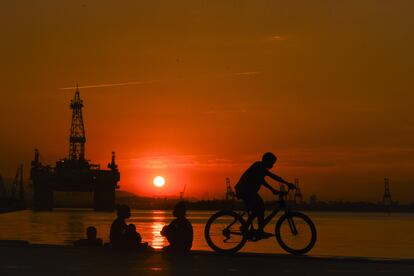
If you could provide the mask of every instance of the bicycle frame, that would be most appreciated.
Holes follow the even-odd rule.
[[[269,215],[264,218],[264,226],[265,226],[276,216],[279,211],[284,210],[285,212],[286,213],[290,211],[284,199],[283,195],[279,195],[280,200],[273,203],[265,205],[265,207],[275,206],[274,207],[272,211]],[[239,214],[242,218],[246,213],[249,215],[247,221],[246,220],[248,228],[249,227],[253,227],[253,221],[255,217],[252,216],[249,211],[246,210]]]
[[[264,226],[265,226],[276,216],[279,211],[284,210],[287,214],[290,210],[286,204],[284,197],[287,194],[280,194],[279,197],[279,201],[277,201],[271,204],[268,204],[264,207],[274,206],[273,210],[268,216],[264,218]],[[246,213],[247,215],[248,213],[248,219],[246,220],[247,228],[247,229],[252,230],[254,230],[253,221],[255,217],[249,212],[249,211],[245,210],[244,211],[240,213],[240,217],[244,217]],[[297,234],[297,230],[295,225],[291,219],[288,219],[289,227],[291,230],[293,234]],[[239,235],[243,235],[243,233],[230,231],[229,234]],[[233,225],[236,221],[236,220],[226,227],[226,229],[228,229],[233,226]]]
[[[256,242],[260,240],[274,236],[281,247],[286,251],[292,254],[299,255],[305,254],[312,249],[316,241],[317,235],[315,226],[311,219],[303,213],[292,210],[285,200],[287,193],[283,191],[279,193],[279,200],[277,199],[270,204],[264,206],[271,212],[263,219],[264,226],[267,226],[277,215],[281,211],[283,213],[276,218],[274,229],[274,234],[259,232],[257,228],[255,229],[253,221],[256,217],[247,209],[243,211],[226,210],[222,210],[212,215],[206,224],[205,231],[205,237],[207,242],[212,249],[218,252],[225,253],[235,253],[242,249],[246,242]],[[288,241],[298,241],[298,239],[292,236],[298,236],[301,244],[298,248],[296,242],[293,247]],[[220,245],[220,242],[228,242],[232,244],[226,246]],[[233,240],[231,236],[236,236]],[[246,214],[248,215],[247,221]]]

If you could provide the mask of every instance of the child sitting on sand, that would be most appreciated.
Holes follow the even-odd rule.
[[[87,238],[85,239],[79,239],[79,240],[74,242],[74,245],[77,246],[102,246],[102,239],[98,238],[97,237],[97,229],[93,226],[89,226],[86,231],[86,234]]]
[[[174,253],[187,253],[191,250],[193,238],[193,230],[192,226],[190,222],[186,217],[186,207],[184,202],[178,202],[174,208],[173,212],[173,216],[176,217],[169,225],[162,227],[161,235],[166,237],[170,245],[163,248],[163,252]]]
[[[143,249],[148,248],[148,242],[142,243],[142,239],[140,234],[136,231],[136,226],[133,224],[129,224],[125,234],[125,244],[128,249]]]

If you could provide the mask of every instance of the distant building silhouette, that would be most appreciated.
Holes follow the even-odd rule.
[[[318,204],[317,196],[314,194],[312,194],[309,199],[309,203],[310,205],[314,205]]]
[[[382,201],[383,205],[388,205],[388,206],[392,205],[392,200],[390,191],[389,186],[389,180],[390,179],[386,178],[384,180],[384,192],[383,199]]]

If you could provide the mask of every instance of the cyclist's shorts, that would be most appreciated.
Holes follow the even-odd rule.
[[[255,193],[255,194],[246,195],[242,195],[239,198],[243,200],[245,204],[246,209],[250,211],[261,211],[265,209],[265,207],[263,199],[261,198],[259,194]]]

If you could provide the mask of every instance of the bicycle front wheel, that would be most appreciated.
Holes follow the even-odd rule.
[[[317,233],[314,224],[309,217],[304,214],[297,212],[289,212],[280,217],[276,224],[275,231],[276,238],[281,247],[286,251],[292,254],[297,255],[302,255],[308,252],[312,249],[315,244],[317,237]]]
[[[240,250],[245,244],[247,240],[245,232],[246,226],[244,219],[240,215],[233,211],[219,211],[209,218],[206,224],[204,234],[205,234],[205,238],[209,246],[215,251],[221,253],[233,254]]]

